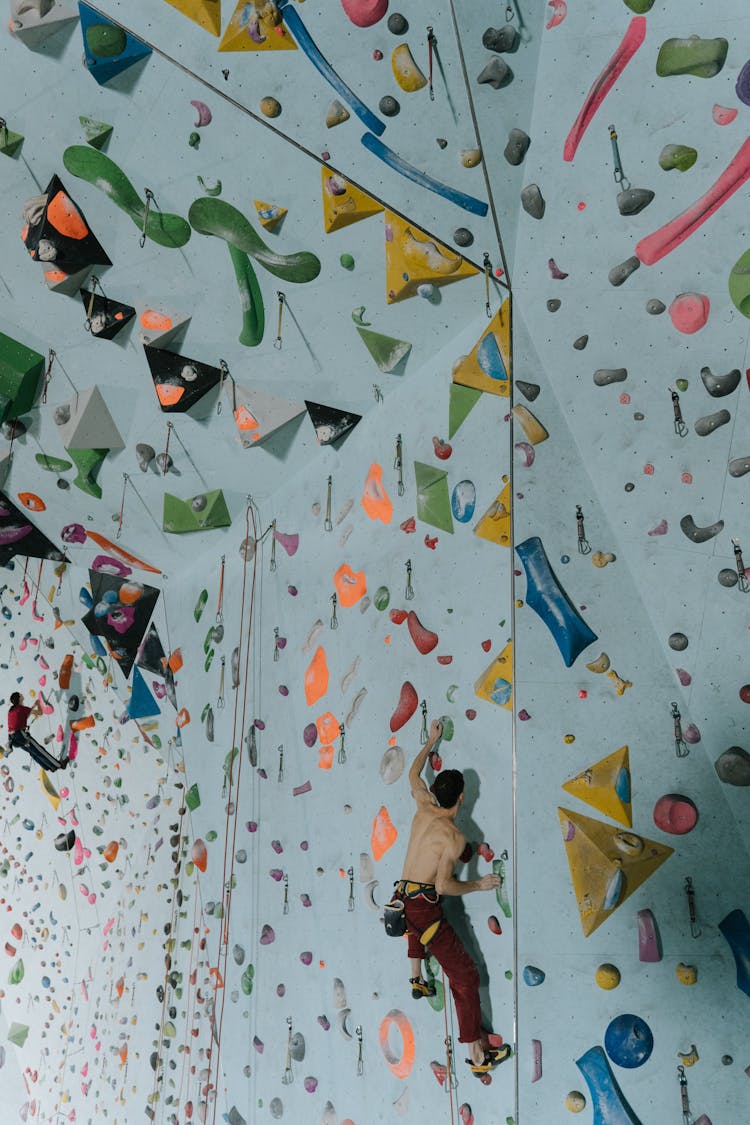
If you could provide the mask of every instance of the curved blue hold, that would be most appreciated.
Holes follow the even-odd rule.
[[[605,1050],[614,1063],[624,1068],[633,1069],[641,1066],[647,1062],[653,1050],[654,1042],[653,1035],[649,1026],[641,1017],[631,1014],[622,1014],[612,1020],[606,1030],[604,1040]]]
[[[474,515],[476,504],[476,490],[472,481],[462,480],[454,486],[451,498],[451,508],[455,519],[462,524],[470,521]]]
[[[361,143],[388,166],[409,180],[439,195],[470,213],[485,217],[488,212],[488,204],[476,198],[451,187],[428,175],[409,163],[370,132],[361,136]]]
[[[477,352],[477,362],[482,371],[489,377],[496,380],[508,380],[508,374],[494,334],[490,331],[480,343]]]
[[[91,594],[86,587],[81,587],[79,594],[79,601],[85,606],[90,609],[93,607],[93,599]]]
[[[553,635],[566,666],[570,668],[581,653],[598,639],[580,615],[561,586],[550,564],[540,537],[530,537],[515,548],[527,576],[526,604],[537,613]]]
[[[620,801],[626,804],[631,802],[631,780],[629,770],[623,766],[618,773],[615,783],[615,792]]]
[[[625,1098],[615,1078],[603,1049],[598,1045],[593,1047],[575,1062],[587,1083],[590,1093],[594,1118],[593,1125],[642,1125]]]
[[[107,655],[107,651],[103,644],[98,636],[90,632],[89,635],[91,649],[97,656],[106,657]]]
[[[737,987],[750,997],[750,923],[742,910],[738,908],[730,912],[719,924],[719,930],[726,939],[735,958],[737,977]]]
[[[621,868],[618,868],[611,877],[607,885],[603,901],[603,909],[607,911],[613,911],[619,903],[624,887],[624,876]]]

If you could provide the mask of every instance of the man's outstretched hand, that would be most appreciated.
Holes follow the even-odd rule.
[[[429,739],[431,743],[435,743],[442,737],[443,731],[443,723],[439,720],[432,720],[430,727],[430,734]]]
[[[478,881],[478,890],[493,890],[498,888],[501,884],[501,878],[495,874],[484,874]]]

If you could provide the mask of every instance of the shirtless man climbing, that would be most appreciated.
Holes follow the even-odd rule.
[[[464,799],[464,778],[459,770],[441,770],[430,791],[421,775],[430,754],[442,736],[442,723],[433,720],[427,741],[416,756],[409,772],[409,783],[418,808],[413,820],[401,881],[397,884],[396,895],[404,901],[413,998],[434,995],[434,986],[426,984],[421,972],[421,961],[426,956],[433,955],[447,974],[457,1013],[460,1042],[467,1044],[471,1057],[466,1060],[475,1074],[483,1075],[511,1055],[510,1044],[492,1048],[481,1025],[478,970],[449,923],[445,920],[441,907],[441,896],[463,895],[471,892],[495,890],[500,884],[500,877],[490,873],[476,880],[461,881],[455,878],[453,870],[467,848],[466,839],[454,822]]]

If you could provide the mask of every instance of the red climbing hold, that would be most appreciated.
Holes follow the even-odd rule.
[[[425,545],[428,549],[435,550],[438,542],[438,536],[430,537],[429,535],[425,535],[424,542]]]
[[[444,1086],[447,1075],[447,1069],[445,1065],[433,1060],[430,1065],[433,1073],[435,1077],[441,1086]]]
[[[391,717],[390,722],[390,729],[393,734],[401,729],[410,719],[416,711],[418,706],[418,698],[417,693],[413,685],[409,681],[405,681],[402,686],[398,704]]]
[[[390,620],[395,624],[398,625],[402,624],[407,618],[408,614],[406,610],[392,609],[389,613]]]
[[[414,516],[408,518],[400,524],[400,529],[408,534],[416,532],[416,521]],[[749,372],[748,381],[750,385],[750,374]]]
[[[408,627],[410,635],[418,651],[423,655],[427,655],[437,646],[439,639],[438,635],[421,624],[418,617],[414,611],[408,612]]]

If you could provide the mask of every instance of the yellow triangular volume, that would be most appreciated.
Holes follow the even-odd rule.
[[[324,229],[327,234],[382,212],[385,208],[378,201],[360,189],[352,185],[343,177],[324,167],[322,167],[322,190]]]
[[[253,3],[240,0],[228,24],[218,49],[221,52],[257,51],[278,50],[297,50],[297,44],[287,29],[275,5],[264,0],[257,0]]]
[[[40,768],[39,778],[41,786],[44,792],[55,810],[57,810],[60,804],[60,796],[45,770]]]
[[[391,212],[386,211],[386,293],[388,304],[416,296],[419,285],[428,284],[439,286],[462,280],[480,273],[477,268],[443,244],[435,241],[425,232]]]
[[[221,34],[221,0],[164,0],[169,4],[183,14],[217,37]]]
[[[254,200],[254,205],[258,216],[258,220],[265,229],[272,229],[283,220],[287,213],[287,209],[271,203],[257,200]]]
[[[475,694],[479,697],[509,710],[513,708],[512,685],[512,671],[513,643],[509,641],[500,654],[495,658],[487,669],[476,681],[474,687]]]
[[[624,746],[595,763],[563,784],[562,789],[594,808],[599,812],[616,820],[628,827],[632,827],[631,781],[628,746]]]
[[[510,547],[511,537],[511,509],[510,482],[508,482],[477,523],[474,529],[474,534],[487,540],[506,547]]]
[[[452,382],[471,388],[505,397],[509,396],[511,369],[510,331],[511,327],[511,303],[509,297],[499,309],[468,356],[460,357],[453,366]]]
[[[573,812],[563,808],[557,808],[584,936],[588,936],[596,929],[654,873],[673,854],[673,849],[612,825]]]

